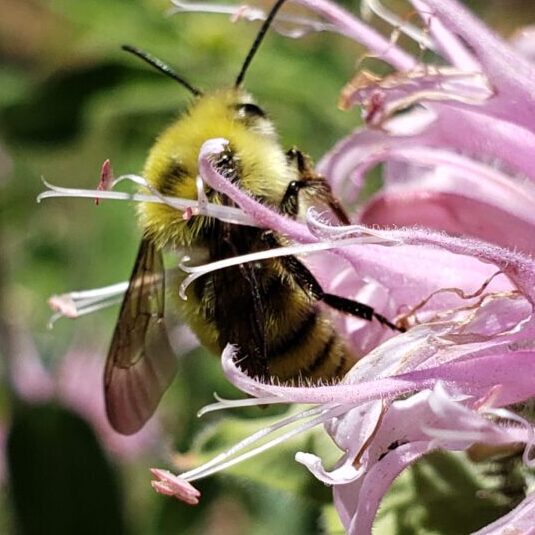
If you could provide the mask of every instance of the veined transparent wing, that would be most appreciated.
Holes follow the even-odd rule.
[[[106,411],[110,423],[115,430],[123,434],[132,434],[138,431],[153,414],[163,394],[170,384],[176,372],[177,360],[169,341],[164,319],[165,295],[165,275],[162,254],[149,239],[144,238],[141,243],[127,290],[124,297],[108,355],[105,369],[104,384]]]

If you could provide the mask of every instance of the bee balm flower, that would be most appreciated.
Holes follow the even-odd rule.
[[[535,264],[531,256],[534,250],[534,154],[535,67],[456,2],[432,0],[412,2],[424,20],[435,51],[443,57],[439,65],[424,65],[339,7],[324,0],[300,0],[343,34],[357,40],[398,69],[392,76],[359,78],[344,93],[345,106],[362,104],[366,125],[338,143],[318,166],[340,198],[357,200],[366,171],[383,163],[384,188],[354,213],[354,227],[328,227],[316,214],[309,214],[308,228],[313,238],[303,239],[303,231],[278,222],[276,213],[270,220],[265,208],[224,182],[208,178],[212,187],[221,188],[251,217],[308,245],[296,247],[293,254],[313,252],[321,242],[340,261],[319,263],[323,271],[319,275],[332,291],[351,297],[366,294],[382,303],[382,312],[405,312],[410,330],[380,343],[384,335],[374,325],[355,325],[355,320],[340,318],[340,327],[355,347],[369,349],[341,384],[303,388],[260,384],[244,375],[232,360],[232,347],[222,357],[228,378],[260,403],[311,403],[314,407],[260,432],[204,466],[180,477],[192,482],[322,422],[344,454],[333,471],[326,470],[317,456],[303,452],[296,456],[318,478],[333,487],[334,502],[348,533],[369,533],[381,498],[401,471],[433,449],[465,450],[476,443],[496,445],[525,443],[524,463],[532,465],[533,425],[507,407],[530,399],[535,394],[535,328],[533,317]],[[514,511],[478,533],[498,533],[503,526],[528,534],[535,523],[532,495],[527,497]],[[298,420],[301,426],[278,437],[267,439]],[[218,406],[237,406],[222,401]]]
[[[534,241],[535,67],[454,0],[412,0],[428,31],[422,33],[400,21],[397,29],[414,36],[441,57],[435,64],[426,64],[343,9],[327,0],[298,0],[324,19],[320,29],[329,29],[365,45],[372,54],[390,63],[396,72],[383,77],[363,72],[352,80],[342,93],[343,106],[362,105],[365,124],[335,146],[318,165],[339,197],[350,203],[359,199],[364,175],[371,168],[382,164],[384,188],[353,213],[353,225],[332,227],[318,213],[309,212],[306,224],[288,219],[254,199],[214,169],[211,156],[224,149],[225,140],[207,140],[198,158],[202,181],[224,194],[239,208],[223,207],[161,196],[152,191],[123,198],[166,203],[191,216],[208,215],[236,223],[269,228],[289,238],[295,245],[219,262],[215,265],[191,267],[182,287],[213,269],[284,254],[309,255],[323,250],[324,257],[311,260],[315,274],[328,292],[367,302],[408,329],[403,335],[386,330],[379,325],[339,315],[333,321],[360,359],[340,384],[308,386],[265,384],[245,375],[234,360],[235,348],[227,346],[221,358],[228,379],[253,398],[237,402],[221,401],[206,410],[255,404],[302,403],[312,406],[263,429],[202,466],[176,476],[158,469],[155,489],[193,504],[200,498],[191,483],[259,453],[313,427],[323,425],[343,454],[330,471],[316,454],[302,451],[295,456],[313,475],[333,488],[334,503],[348,534],[370,534],[379,503],[396,477],[414,462],[433,450],[465,451],[475,444],[523,446],[523,463],[532,466],[533,424],[511,409],[535,396],[535,282]],[[505,527],[517,533],[531,533],[535,520],[532,495],[528,495],[511,513],[477,533],[498,533]],[[114,191],[82,192],[87,197],[118,198]],[[300,19],[296,21],[309,31],[313,26]]]

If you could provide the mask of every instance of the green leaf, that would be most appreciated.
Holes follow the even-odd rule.
[[[396,480],[383,501],[374,525],[374,533],[384,535],[392,534],[401,535],[457,535],[470,533],[495,520],[506,512],[501,496],[496,492],[481,493],[483,489],[489,489],[489,484],[463,454],[437,452],[429,455],[401,474]]]
[[[321,533],[325,535],[342,535],[346,532],[344,528],[334,504],[326,504],[322,509],[321,524],[322,529]]]
[[[8,437],[7,449],[12,498],[15,512],[15,524],[20,534],[31,535],[53,534],[100,535],[120,535],[125,532],[125,523],[115,474],[98,443],[93,431],[81,418],[55,404],[22,406],[16,411]]]

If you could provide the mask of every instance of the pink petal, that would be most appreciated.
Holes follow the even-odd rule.
[[[358,178],[356,186],[351,181],[354,175],[359,175],[368,169],[362,164],[375,156],[385,155],[392,149],[401,150],[406,147],[440,147],[479,156],[481,160],[488,160],[489,156],[517,172],[523,173],[535,181],[535,162],[531,156],[535,150],[535,135],[530,131],[517,125],[488,116],[478,109],[462,110],[441,105],[439,115],[420,110],[390,122],[389,131],[384,132],[365,130],[359,130],[337,143],[318,164],[318,170],[328,178],[336,195],[350,203],[356,201],[362,179]],[[396,174],[397,182],[404,178],[405,174]],[[360,165],[362,169],[357,173]]]
[[[423,455],[429,451],[429,446],[427,442],[413,442],[413,443],[400,446],[384,458],[382,462],[374,465],[364,478],[357,495],[353,486],[335,486],[333,492],[335,505],[347,530],[348,535],[358,535],[372,532],[372,525],[381,501],[395,479],[406,467],[415,462]]]
[[[411,0],[411,2],[419,12],[423,20],[429,27],[429,31],[440,50],[440,54],[450,63],[465,71],[474,72],[482,71],[477,60],[466,45],[437,18],[430,14],[429,9],[423,1],[417,0]]]
[[[355,273],[365,273],[370,283],[377,284],[388,291],[382,301],[387,306],[384,311],[391,310],[394,315],[421,301],[437,290],[444,288],[451,288],[453,284],[469,293],[476,291],[486,280],[497,272],[498,268],[468,256],[458,255],[434,248],[403,245],[395,247],[369,246],[344,247],[344,258],[348,259]],[[442,292],[434,297],[425,309],[432,313],[468,303],[451,292]],[[493,280],[489,290],[502,291],[513,288],[503,275]],[[355,286],[352,291],[358,290],[359,286]],[[438,264],[442,269],[435,269]]]
[[[350,410],[342,417],[333,419],[325,425],[327,430],[337,445],[344,453],[338,461],[333,470],[326,470],[319,458],[313,455],[300,453],[296,455],[296,460],[307,467],[314,475],[318,479],[326,484],[334,485],[350,483],[363,475],[365,464],[360,455],[369,455],[365,449],[370,439],[377,430],[384,413],[384,404],[381,400],[365,403]]]
[[[515,425],[508,430],[504,426],[482,417],[478,413],[447,395],[442,386],[438,384],[433,392],[421,392],[405,400],[397,401],[393,403],[382,420],[380,429],[368,441],[368,454],[361,469],[362,478],[347,485],[343,473],[331,472],[334,485],[334,497],[336,506],[348,533],[369,533],[381,501],[394,479],[406,467],[425,453],[438,447],[454,450],[464,450],[477,440],[492,444],[505,444],[528,440],[529,433],[525,432],[519,434]],[[437,428],[452,429],[443,433],[444,439],[432,440],[426,436],[426,429]],[[358,415],[348,413],[341,418],[349,425],[359,425]],[[309,466],[315,474],[315,467]]]
[[[311,237],[305,226],[279,214],[271,209],[254,200],[249,196],[216,171],[210,160],[210,157],[221,152],[226,146],[228,142],[222,139],[213,139],[205,142],[201,148],[199,155],[199,171],[204,181],[218,191],[225,194],[240,206],[245,212],[253,217],[261,225],[267,228],[275,228],[296,240],[304,242],[311,241]]]
[[[400,70],[409,70],[416,64],[416,60],[410,55],[381,35],[375,30],[357,18],[340,6],[326,0],[297,0],[298,3],[316,12],[324,19],[335,25],[339,31],[348,37],[355,40],[386,61]]]
[[[401,229],[397,230],[373,230],[378,238],[383,238],[385,242],[401,242],[407,245],[415,245],[433,248],[437,247],[458,255],[470,256],[486,263],[492,263],[510,278],[516,285],[521,292],[531,303],[535,303],[535,265],[530,257],[524,254],[487,243],[468,238],[455,237],[428,231],[424,229]],[[347,238],[353,230],[357,236],[367,227],[355,225],[351,227],[331,227],[332,238],[337,234],[343,234]],[[344,255],[349,259],[353,252]],[[369,250],[379,246],[369,245]]]
[[[445,231],[452,234],[465,234],[513,249],[517,249],[530,254],[535,254],[535,244],[533,240],[534,226],[511,213],[475,200],[457,194],[423,191],[417,192],[381,194],[372,200],[362,215],[362,222],[368,225],[395,226],[407,226],[420,225],[439,231]]]
[[[355,468],[354,463],[354,457],[350,455],[345,454],[342,461],[337,463],[337,467],[330,471],[326,471],[323,466],[321,458],[313,454],[298,452],[295,457],[296,461],[302,464],[319,480],[328,485],[344,485],[353,482],[362,475],[362,471]]]
[[[271,403],[304,403],[325,404],[334,403],[355,406],[376,399],[391,399],[404,394],[431,388],[439,381],[454,385],[468,394],[480,397],[496,385],[502,385],[497,405],[502,406],[523,401],[535,395],[535,385],[531,379],[535,371],[535,353],[531,351],[515,351],[493,354],[487,349],[486,355],[470,358],[468,351],[464,360],[369,381],[352,384],[342,384],[334,386],[300,387],[288,387],[258,383],[244,374],[233,361],[229,352],[224,351],[222,361],[227,378],[242,390],[258,397],[269,397]]]
[[[535,67],[517,53],[505,42],[467,10],[454,0],[425,0],[425,2],[438,17],[444,25],[461,37],[467,42],[482,65],[484,71],[498,91],[494,108],[501,117],[505,118],[531,129],[535,121],[535,112],[530,104],[535,100]]]
[[[481,415],[471,408],[473,400],[468,399],[465,406],[462,402],[454,401],[446,392],[442,383],[438,383],[435,387],[433,392],[428,399],[429,406],[431,413],[427,420],[421,420],[421,428],[424,434],[437,438],[432,443],[439,444],[451,450],[462,450],[466,449],[475,442],[481,442],[494,445],[511,443],[515,442],[517,437],[512,437],[505,426],[501,426]],[[524,441],[527,442],[527,433]]]

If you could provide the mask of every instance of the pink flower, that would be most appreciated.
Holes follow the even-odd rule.
[[[436,48],[453,67],[418,67],[418,62],[336,6],[322,0],[302,1],[346,34],[358,39],[405,73],[359,86],[345,96],[349,104],[362,103],[368,125],[337,144],[319,165],[341,198],[358,199],[363,173],[379,163],[385,163],[385,187],[357,213],[353,227],[328,227],[317,214],[310,213],[307,227],[284,219],[252,200],[211,169],[207,154],[222,148],[206,144],[200,159],[203,179],[212,187],[225,193],[262,226],[273,228],[306,245],[295,246],[293,254],[317,251],[322,246],[343,258],[346,266],[329,273],[325,262],[321,274],[335,292],[349,296],[367,294],[384,315],[409,306],[409,331],[381,343],[380,328],[345,319],[340,326],[355,347],[369,350],[340,385],[311,388],[298,388],[258,384],[239,371],[232,359],[232,347],[223,354],[223,365],[230,380],[261,403],[312,403],[317,407],[301,413],[301,426],[269,440],[265,439],[299,419],[294,416],[269,429],[262,430],[204,466],[180,476],[190,482],[253,455],[321,422],[344,453],[334,470],[326,472],[319,457],[302,453],[295,457],[323,481],[333,486],[335,504],[348,533],[369,533],[381,498],[399,472],[433,449],[465,450],[474,443],[498,444],[526,443],[525,462],[532,465],[533,426],[504,407],[530,399],[535,393],[535,328],[533,317],[535,264],[529,255],[534,251],[533,180],[535,69],[455,2],[414,2],[429,27]],[[480,533],[495,533],[503,524],[527,534],[535,522],[531,495],[515,511]],[[398,230],[371,230],[362,224],[406,226]],[[418,108],[398,117],[395,111],[416,103]],[[405,400],[395,401],[402,394],[413,394]],[[224,401],[217,406],[237,406]]]
[[[206,266],[186,269],[191,272],[184,285],[211,270],[272,255],[330,250],[345,260],[350,269],[368,274],[373,287],[379,286],[393,309],[405,303],[418,303],[417,311],[407,315],[412,328],[381,343],[379,334],[372,349],[356,364],[341,384],[319,387],[292,387],[262,384],[244,375],[233,360],[232,346],[223,353],[223,366],[229,380],[245,392],[257,398],[257,403],[308,403],[316,406],[260,431],[203,466],[180,475],[182,481],[191,482],[234,464],[322,423],[344,453],[334,471],[325,471],[319,458],[311,454],[298,454],[295,459],[307,466],[316,477],[333,486],[335,504],[349,533],[369,533],[382,496],[400,472],[427,452],[437,449],[463,450],[475,443],[502,444],[526,443],[525,463],[531,464],[530,450],[533,445],[533,427],[512,412],[502,408],[531,398],[535,393],[534,323],[531,315],[534,300],[535,264],[530,256],[471,238],[450,236],[423,229],[373,230],[363,226],[333,227],[323,224],[316,214],[310,213],[307,226],[286,220],[254,201],[210,167],[210,155],[225,148],[222,140],[206,142],[199,157],[203,178],[211,187],[223,192],[261,223],[307,243],[265,253],[257,253]],[[360,332],[375,328],[367,324],[364,329],[346,328],[346,336],[359,348]],[[342,276],[331,280],[339,292],[352,295]],[[206,410],[239,406],[240,402],[221,402]],[[302,422],[295,428],[281,433],[288,425]],[[413,395],[401,402],[395,399],[408,393]]]
[[[381,109],[371,118],[364,114],[371,127],[360,129],[339,143],[321,162],[320,169],[329,176],[339,195],[357,198],[363,173],[379,163],[386,163],[383,189],[363,207],[358,216],[360,221],[369,225],[420,225],[461,235],[467,235],[530,253],[534,251],[532,232],[535,219],[532,208],[535,192],[533,181],[535,170],[531,154],[535,146],[533,123],[535,91],[535,67],[456,3],[430,0],[425,3],[416,0],[412,3],[420,11],[434,42],[434,47],[450,65],[418,65],[416,59],[407,73],[406,62],[389,61],[401,71],[384,78],[360,83],[346,98],[350,106],[360,102],[365,110],[371,100],[381,94]],[[399,117],[394,117],[394,112],[416,103],[419,107]],[[373,42],[373,53],[381,55],[381,43]]]
[[[357,202],[367,170],[383,163],[384,188],[354,212],[353,226],[333,227],[311,210],[305,223],[290,220],[259,203],[215,171],[210,156],[224,149],[226,140],[207,140],[198,158],[203,182],[228,196],[240,209],[164,197],[152,191],[151,201],[167,203],[178,210],[276,230],[292,239],[297,245],[202,266],[182,267],[189,273],[180,290],[210,270],[282,254],[309,255],[322,251],[310,264],[328,291],[368,302],[387,318],[396,316],[409,328],[403,335],[385,331],[380,325],[342,317],[336,318],[339,330],[362,357],[339,385],[294,387],[261,383],[245,375],[234,361],[231,345],[222,353],[222,366],[229,380],[256,400],[220,401],[205,411],[253,404],[304,403],[313,406],[258,432],[202,466],[177,476],[156,472],[158,490],[193,504],[200,497],[189,483],[244,460],[320,424],[343,452],[335,468],[328,471],[316,454],[300,452],[295,457],[319,479],[332,486],[335,505],[348,534],[369,534],[380,502],[395,478],[420,457],[436,449],[459,451],[479,442],[490,445],[525,444],[524,463],[533,465],[534,426],[509,408],[535,396],[535,261],[535,211],[535,67],[528,61],[530,40],[522,42],[523,57],[454,0],[411,0],[428,33],[401,22],[398,28],[431,47],[444,61],[428,66],[343,9],[327,0],[298,0],[323,18],[322,30],[329,29],[363,44],[397,70],[385,78],[362,72],[343,91],[344,106],[361,104],[366,124],[338,143],[321,161],[318,168],[329,180],[338,196],[349,202]],[[501,533],[502,527],[519,534],[533,533],[535,522],[532,494],[514,510],[477,533]],[[70,194],[94,197],[95,192],[56,190],[46,196]],[[119,198],[116,192],[101,191],[99,198]],[[309,32],[311,27],[304,19],[296,22]]]

